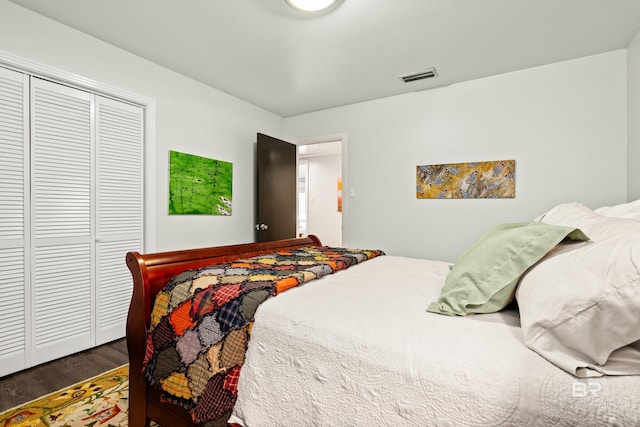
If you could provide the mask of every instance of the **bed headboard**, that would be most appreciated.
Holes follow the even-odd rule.
[[[129,426],[134,427],[149,425],[149,420],[162,420],[169,425],[180,427],[194,426],[190,417],[184,409],[168,405],[162,401],[159,392],[152,390],[148,387],[142,371],[151,312],[156,296],[174,276],[186,270],[279,251],[311,246],[321,246],[321,241],[315,236],[311,235],[306,237],[259,243],[253,243],[145,254],[130,251],[126,256],[126,263],[133,277],[133,291],[126,324],[126,337],[129,356]]]
[[[151,304],[160,290],[176,275],[186,270],[203,267],[208,265],[227,262],[240,258],[255,256],[281,250],[291,249],[308,246],[321,246],[320,240],[314,234],[307,237],[259,243],[251,243],[205,248],[146,254],[141,254],[137,252],[129,252],[126,256],[126,263],[133,276],[134,290],[131,304],[134,305],[134,298],[138,309],[142,307],[141,303],[144,303],[144,315],[148,327],[151,310]]]

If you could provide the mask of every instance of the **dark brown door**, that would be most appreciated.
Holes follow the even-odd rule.
[[[296,237],[297,231],[297,207],[296,203],[297,191],[297,147],[293,144],[263,134],[257,133],[257,165],[256,242],[263,242]]]

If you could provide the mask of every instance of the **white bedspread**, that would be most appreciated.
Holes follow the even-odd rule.
[[[608,377],[587,380],[572,377],[524,346],[516,311],[465,317],[451,317],[425,312],[429,303],[437,299],[449,267],[448,263],[390,256],[383,256],[286,292],[263,303],[258,310],[245,363],[241,372],[237,403],[230,421],[249,427],[302,426],[572,426],[640,426],[640,376]]]

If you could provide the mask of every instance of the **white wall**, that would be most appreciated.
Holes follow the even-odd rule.
[[[568,201],[580,201],[592,207],[624,201],[626,197],[626,50],[620,50],[594,56],[538,67],[426,91],[413,93],[298,116],[284,119],[285,137],[290,140],[330,134],[347,133],[346,143],[343,147],[346,175],[342,177],[345,193],[352,187],[356,189],[356,198],[345,197],[343,201],[344,246],[382,249],[390,254],[421,257],[452,261],[485,230],[498,223],[528,221],[557,203]],[[516,199],[484,200],[417,200],[415,193],[415,170],[417,165],[495,160],[516,159]]]
[[[346,174],[343,178],[345,189],[356,188],[356,198],[343,198],[344,244],[355,247],[380,247],[389,253],[452,260],[486,228],[500,222],[526,221],[560,201],[578,200],[592,206],[623,202],[628,194],[638,194],[638,125],[629,119],[629,176],[627,182],[627,91],[626,50],[622,50],[425,91],[284,119],[38,15],[5,0],[0,0],[0,50],[157,100],[156,205],[151,207],[157,223],[157,250],[165,250],[249,241],[253,240],[254,194],[254,146],[256,131],[291,140],[334,134],[347,133],[344,149]],[[171,149],[232,162],[234,166],[234,216],[167,216],[167,154]],[[513,158],[517,160],[517,198],[498,200],[417,200],[415,196],[415,165]],[[629,76],[629,112],[636,117],[640,102],[637,93],[637,37],[630,47]]]
[[[308,157],[309,208],[308,217],[308,233],[318,236],[323,244],[329,246],[342,246],[342,213],[338,212],[337,205],[338,189],[337,191],[338,178],[341,177],[342,156],[338,154]]]
[[[627,51],[627,58],[628,110],[628,149],[627,160],[628,182],[628,201],[640,199],[640,31],[628,46]]]
[[[157,205],[150,207],[156,218],[157,230],[157,251],[254,241],[254,147],[257,131],[278,137],[282,134],[283,118],[190,79],[22,8],[5,0],[0,0],[0,50],[93,80],[157,100],[157,118],[156,175]],[[167,215],[168,183],[168,151],[173,150],[233,162],[233,213],[232,217],[210,216],[171,216]]]

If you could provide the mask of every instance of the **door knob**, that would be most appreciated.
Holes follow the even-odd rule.
[[[268,225],[264,224],[256,224],[256,230],[266,230],[268,229]]]

